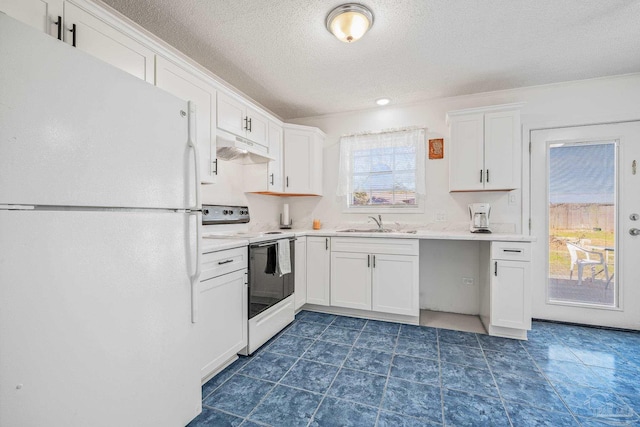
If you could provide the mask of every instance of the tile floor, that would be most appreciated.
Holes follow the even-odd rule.
[[[535,321],[528,341],[522,342],[472,333],[351,318],[303,311],[292,324],[251,357],[242,357],[203,386],[203,412],[189,426],[425,426],[436,425],[459,426],[640,426],[640,333],[603,330]]]

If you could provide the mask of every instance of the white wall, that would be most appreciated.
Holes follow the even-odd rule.
[[[362,111],[292,120],[298,124],[316,126],[327,134],[324,151],[323,198],[290,199],[292,215],[297,220],[295,226],[308,227],[313,218],[320,218],[328,228],[348,223],[365,223],[367,214],[344,214],[335,193],[338,180],[339,135],[366,131],[409,126],[425,126],[429,128],[428,137],[445,137],[445,160],[427,160],[427,197],[425,214],[385,214],[383,217],[387,223],[395,222],[433,228],[463,227],[467,220],[467,203],[487,202],[492,204],[492,224],[503,224],[504,230],[522,231],[521,210],[528,211],[528,202],[522,203],[522,190],[515,190],[516,204],[510,206],[508,192],[448,193],[448,128],[445,122],[446,113],[453,110],[525,101],[521,118],[528,147],[528,129],[553,126],[591,123],[640,118],[640,74],[590,80],[441,99],[403,106],[391,106]],[[460,278],[451,274],[436,282],[427,280],[429,268],[434,265],[427,254],[433,251],[424,251],[421,261],[421,300],[422,308],[439,309],[444,303],[449,311],[469,314],[471,307],[478,307],[477,291],[467,290],[464,299],[460,297]],[[438,268],[442,271],[456,271],[458,259],[452,256],[439,259]],[[525,164],[524,197],[528,197],[528,170]],[[447,222],[434,222],[437,213],[446,214]],[[456,248],[447,246],[447,252],[456,253]]]

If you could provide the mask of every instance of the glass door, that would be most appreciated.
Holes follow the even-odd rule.
[[[640,121],[623,123],[538,130],[531,131],[530,186],[530,203],[531,235],[537,238],[533,245],[533,317],[537,318],[588,324],[638,329],[640,314],[637,304],[640,299],[640,271],[637,267],[637,255],[640,251],[640,238],[631,231],[640,227],[640,222],[633,219],[640,209],[640,178],[634,165],[640,157]]]

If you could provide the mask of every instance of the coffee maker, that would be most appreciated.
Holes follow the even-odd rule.
[[[490,205],[487,203],[475,203],[468,206],[469,210],[470,218],[470,231],[473,233],[491,233],[489,227]]]

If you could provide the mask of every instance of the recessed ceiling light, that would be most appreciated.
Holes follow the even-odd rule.
[[[377,105],[382,106],[389,104],[390,100],[389,98],[379,98],[381,99],[377,99],[376,102]]]
[[[356,3],[348,3],[339,6],[332,10],[327,16],[325,24],[327,29],[338,39],[346,43],[350,43],[358,40],[370,29],[373,24],[373,13],[366,6]]]

